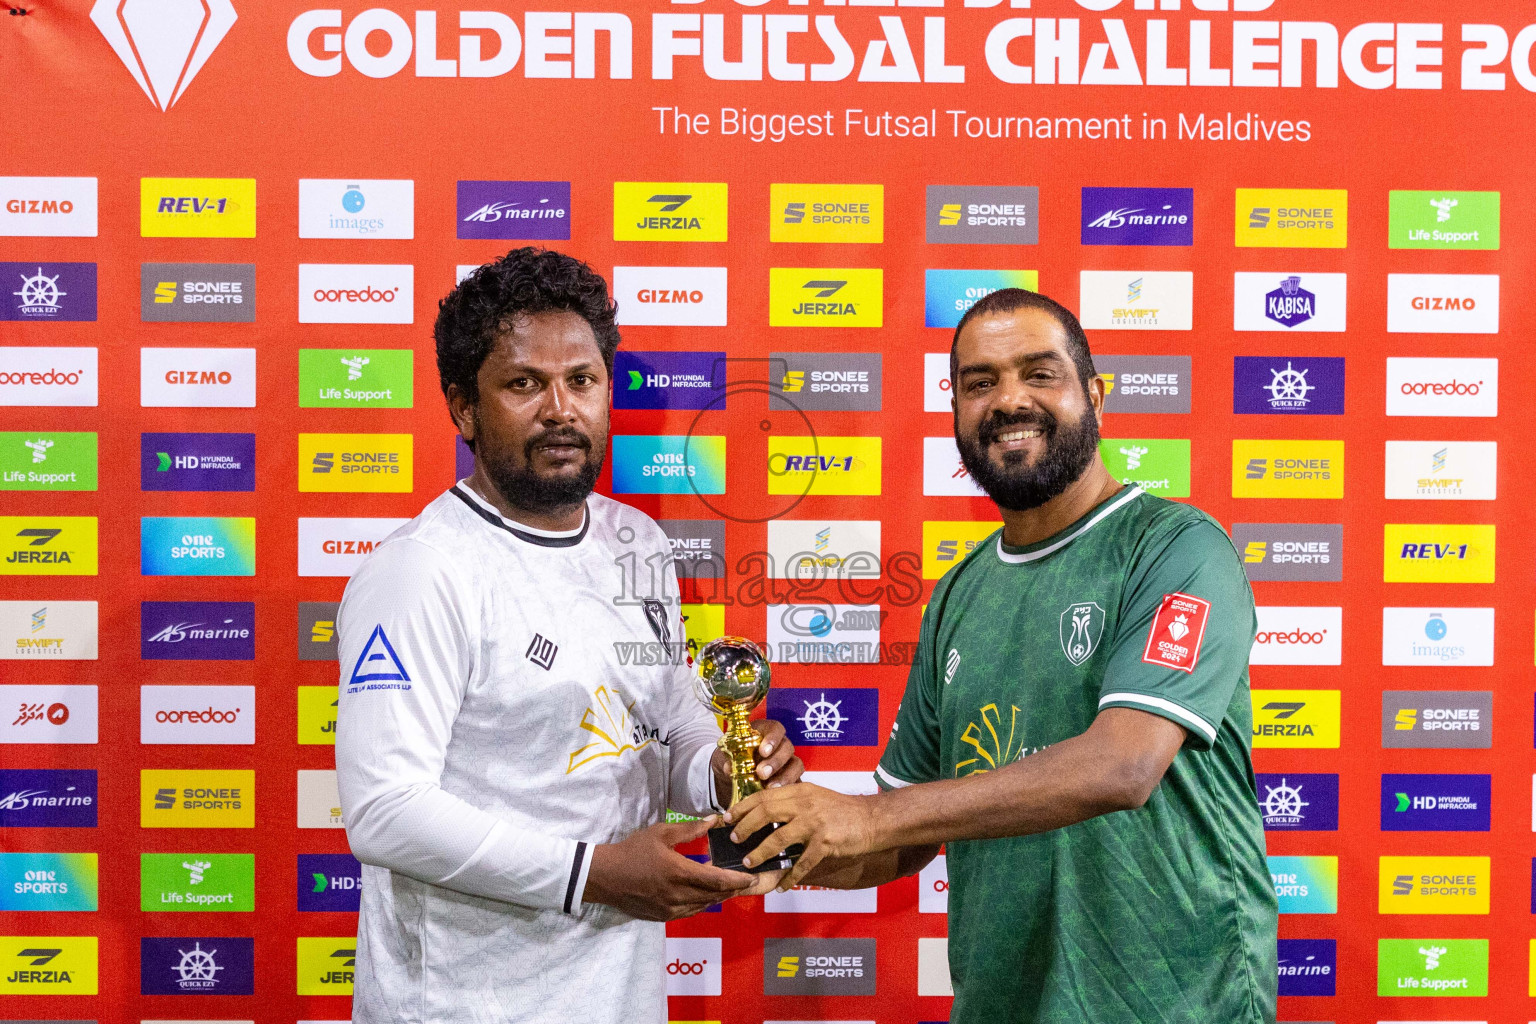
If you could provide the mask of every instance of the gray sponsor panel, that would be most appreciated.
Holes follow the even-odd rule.
[[[877,353],[832,353],[774,352],[770,355],[770,410],[844,411],[880,411],[882,399],[882,356]]]
[[[723,520],[686,520],[665,519],[656,521],[669,540],[678,578],[719,579],[724,577],[725,555],[725,525]]]
[[[1250,581],[1283,581],[1338,582],[1342,580],[1342,524],[1275,524],[1233,523],[1231,535]]]
[[[1105,412],[1188,414],[1191,410],[1191,356],[1102,355],[1094,357],[1095,368],[1106,384]]]
[[[141,320],[148,322],[253,322],[255,318],[255,264],[169,263],[142,263],[141,268]]]
[[[338,657],[338,646],[336,636],[336,620],[339,602],[299,602],[298,607],[297,632],[298,660],[315,661],[336,661]]]
[[[1382,693],[1381,741],[1383,748],[1491,749],[1492,707],[1492,691],[1469,691],[1389,690]]]
[[[764,940],[764,995],[874,995],[876,991],[876,939],[783,938]]]
[[[926,202],[926,242],[931,243],[1010,244],[1034,245],[1038,240],[1039,189],[1031,186],[966,186],[928,185]]]

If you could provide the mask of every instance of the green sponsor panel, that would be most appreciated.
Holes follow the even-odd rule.
[[[1378,939],[1378,995],[1400,997],[1486,996],[1488,991],[1489,941],[1484,939]]]
[[[0,489],[32,491],[97,491],[98,438],[95,432],[32,431],[28,432],[0,432]]]
[[[254,910],[254,854],[171,853],[161,854],[143,853],[141,857],[141,910],[145,912],[183,911],[200,912],[220,911],[249,912]]]
[[[411,349],[385,350],[345,349],[301,349],[299,353],[300,408],[410,408],[413,404],[413,353]]]
[[[1391,191],[1389,198],[1389,249],[1412,249],[1495,250],[1500,249],[1500,192],[1436,191]]]
[[[1110,474],[1123,483],[1139,485],[1148,493],[1167,498],[1182,498],[1190,496],[1190,441],[1186,439],[1120,439],[1102,438],[1100,442],[1101,456]]]

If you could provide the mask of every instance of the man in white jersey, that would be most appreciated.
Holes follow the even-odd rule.
[[[435,330],[439,370],[451,416],[475,456],[475,470],[379,545],[349,581],[338,617],[341,671],[336,756],[344,819],[353,852],[364,865],[353,1015],[358,1024],[611,1023],[666,1020],[663,921],[694,913],[732,896],[766,889],[772,881],[696,863],[672,848],[703,835],[729,786],[716,722],[693,696],[687,661],[640,667],[619,661],[621,644],[684,644],[676,576],[669,572],[661,595],[627,593],[620,558],[671,554],[667,537],[646,514],[592,492],[606,452],[613,353],[620,340],[603,279],[577,259],[544,250],[521,249],[479,269],[442,302]],[[803,768],[779,723],[763,722],[760,775],[772,785],[795,782]],[[661,825],[667,808],[705,817],[693,825]]]

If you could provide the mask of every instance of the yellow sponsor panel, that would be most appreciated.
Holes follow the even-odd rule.
[[[614,239],[625,241],[682,241],[727,242],[728,208],[728,186],[724,183],[640,182],[614,182]]]
[[[1344,495],[1344,442],[1340,440],[1293,440],[1235,439],[1232,443],[1232,496],[1238,498],[1342,499]]]
[[[413,436],[409,434],[313,434],[299,433],[298,488],[300,492],[374,492],[407,493],[413,491]]]
[[[357,944],[354,936],[340,937],[296,937],[297,995],[329,995],[352,996]]]
[[[698,649],[704,644],[725,635],[725,606],[718,604],[704,604],[685,604],[681,606],[686,642],[690,655],[697,655]]]
[[[141,237],[252,238],[256,233],[256,180],[251,178],[141,178]]]
[[[883,242],[884,190],[882,185],[816,184],[772,184],[770,191],[770,240],[775,242],[848,243],[879,243]]]
[[[141,828],[254,828],[254,771],[250,770],[141,770]]]
[[[1254,748],[1339,748],[1341,734],[1341,696],[1338,690],[1275,689],[1268,690],[1251,690],[1253,715],[1252,744]]]
[[[96,517],[70,516],[0,516],[0,575],[98,575],[98,521]]]
[[[961,561],[982,541],[1003,526],[1000,522],[954,521],[924,521],[923,526],[923,562],[922,575],[924,579],[938,579]]]
[[[770,326],[852,327],[881,327],[883,322],[883,271],[879,269],[837,268],[770,268]]]
[[[1384,529],[1384,582],[1464,583],[1495,583],[1496,528],[1491,524],[1385,524]]]
[[[302,745],[334,745],[337,715],[338,686],[298,686],[297,742]]]
[[[771,436],[768,440],[768,494],[773,495],[879,495],[881,491],[882,438],[875,437]]]
[[[1347,190],[1325,189],[1236,189],[1235,245],[1244,247],[1346,248],[1347,243]]]
[[[98,938],[94,936],[23,936],[0,936],[0,994],[36,996],[53,995],[98,995]]]
[[[1489,914],[1491,858],[1474,856],[1384,856],[1379,859],[1378,909],[1380,914]]]
[[[1528,994],[1536,998],[1536,939],[1531,939],[1529,945],[1530,954],[1529,959]]]

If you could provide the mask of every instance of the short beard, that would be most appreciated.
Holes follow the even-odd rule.
[[[1011,511],[1025,511],[1039,507],[1062,493],[1082,476],[1098,450],[1100,437],[1097,421],[1091,411],[1084,413],[1076,425],[1064,426],[1049,412],[1039,408],[1034,414],[1005,415],[998,412],[980,424],[974,437],[962,437],[956,423],[956,441],[963,465],[977,483],[999,507]],[[1006,452],[1003,466],[999,467],[990,460],[986,450],[998,434],[1014,427],[1038,428],[1044,431],[1045,448],[1033,466],[1023,465],[1023,452]]]
[[[525,442],[521,461],[514,459],[510,449],[489,449],[482,438],[476,448],[477,459],[502,497],[513,506],[534,513],[554,512],[583,503],[594,489],[606,457],[606,437],[595,443],[589,438],[573,430],[551,430],[537,435]],[[586,458],[579,473],[547,477],[531,469],[535,447],[555,439],[568,440],[586,449]]]

